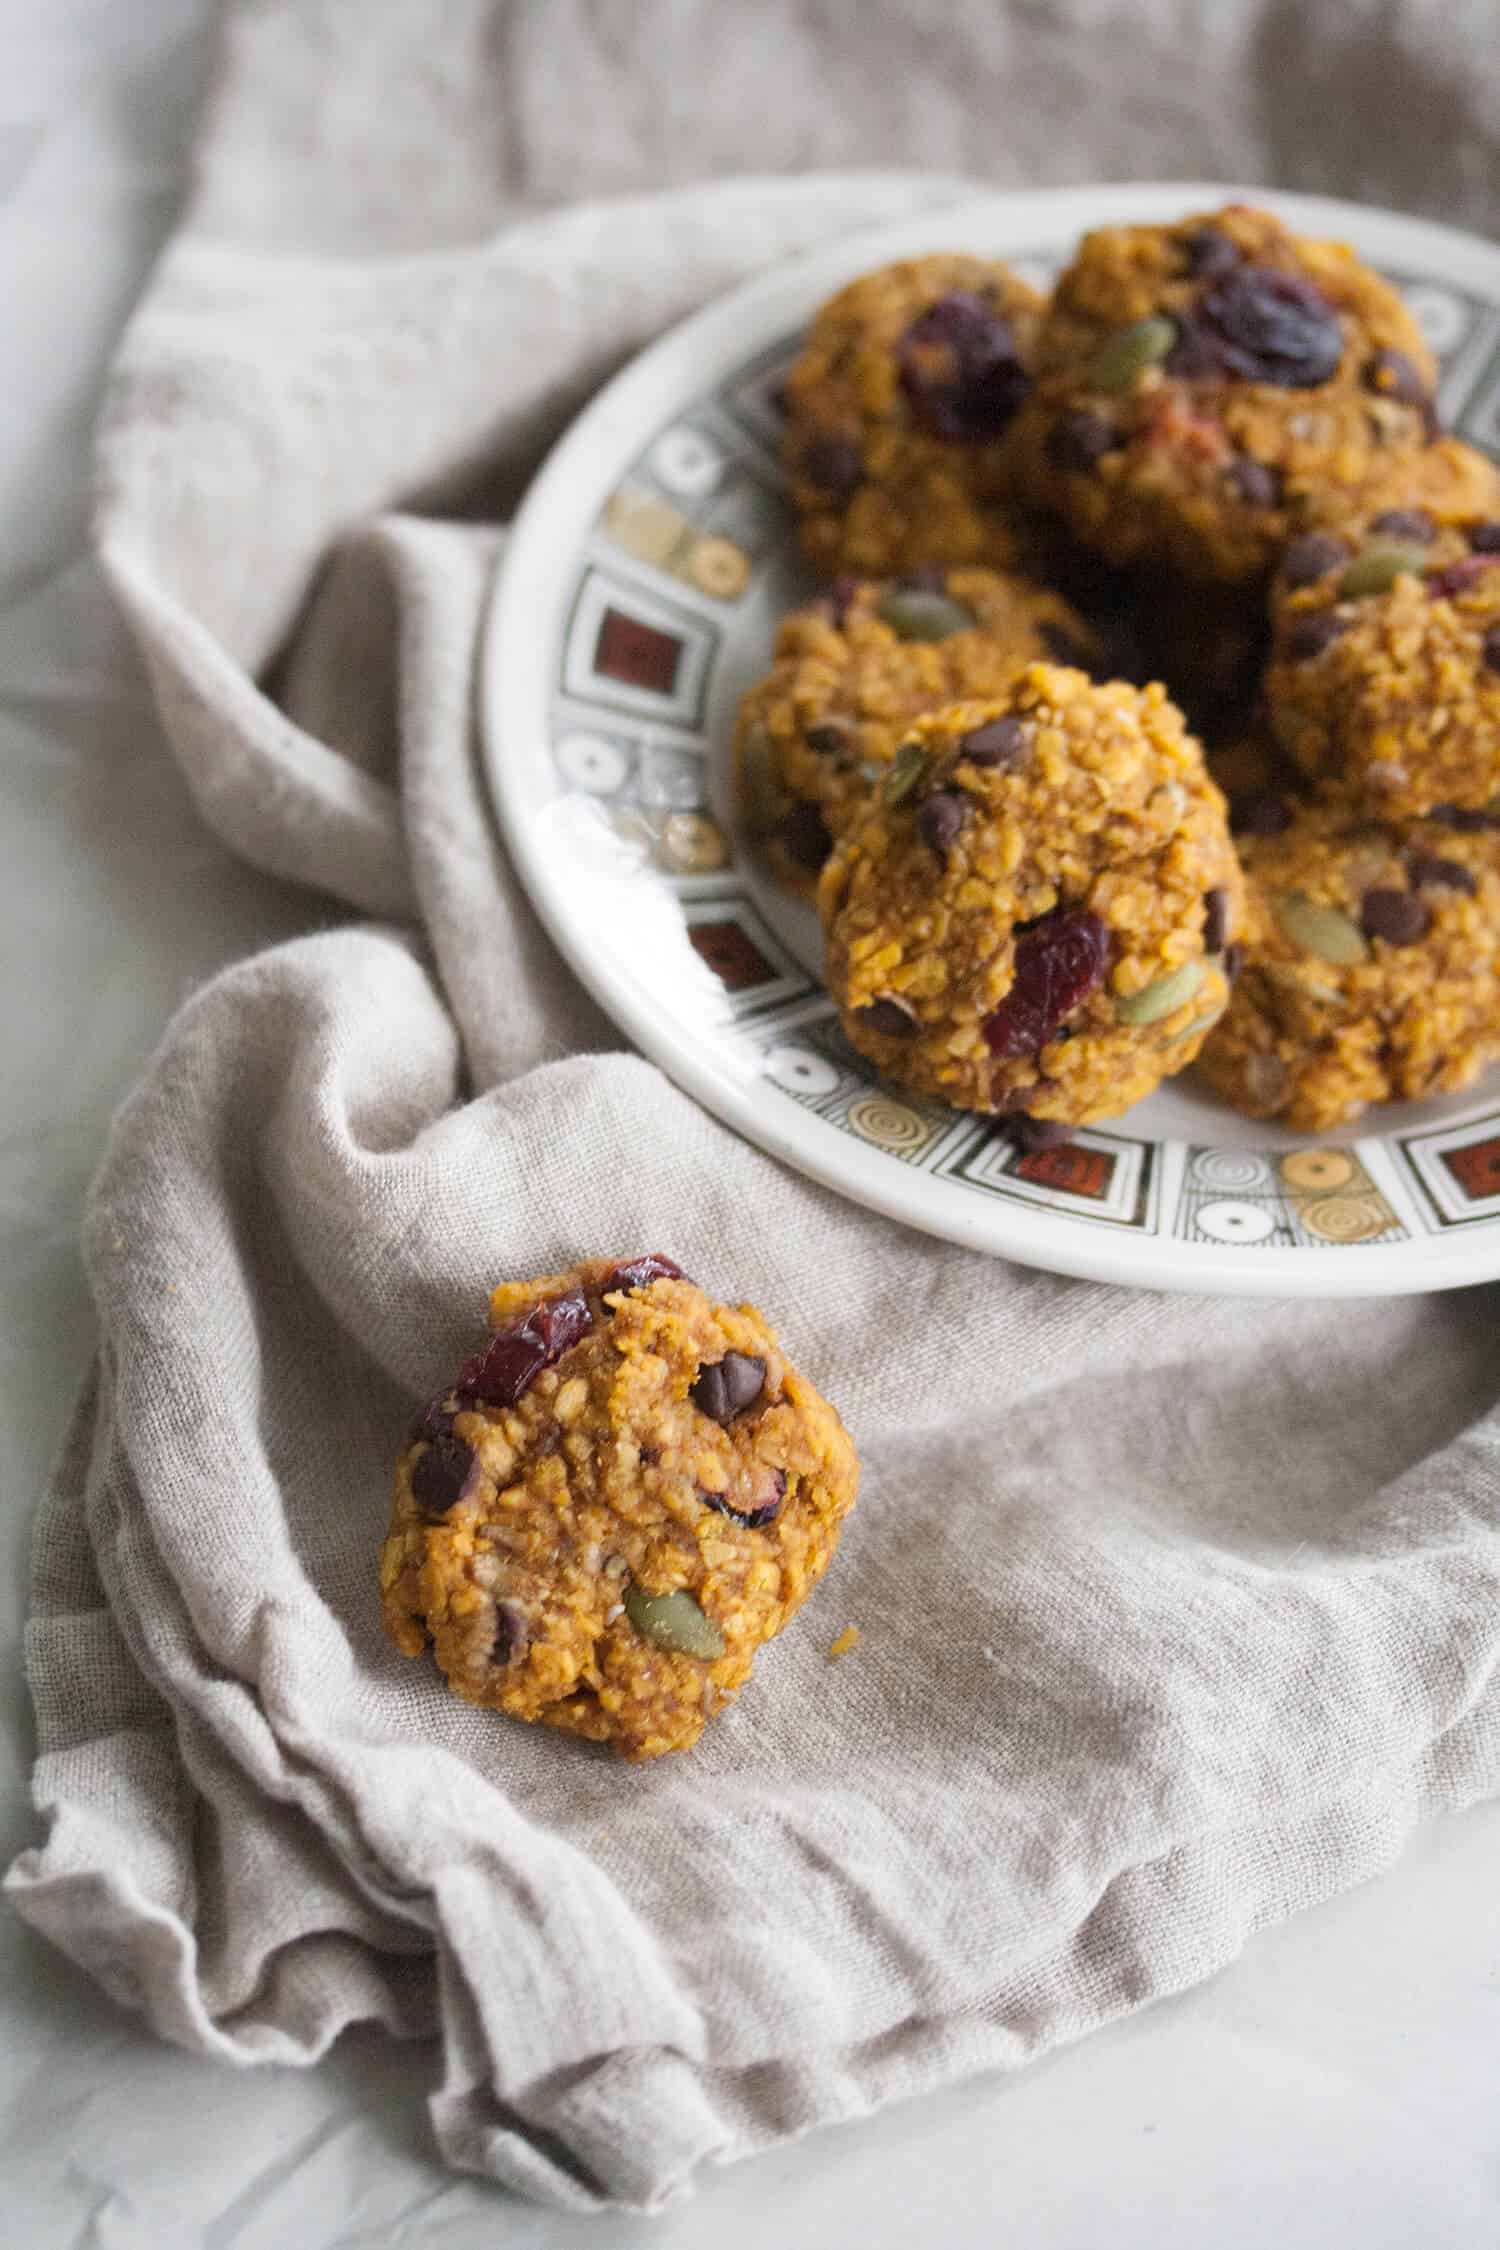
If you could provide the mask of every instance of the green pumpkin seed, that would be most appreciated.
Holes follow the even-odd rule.
[[[1371,547],[1350,563],[1339,580],[1338,597],[1350,599],[1369,597],[1388,592],[1401,574],[1421,575],[1430,558],[1424,549],[1412,545],[1385,544]]]
[[[1150,316],[1134,323],[1109,336],[1093,357],[1088,370],[1088,386],[1099,393],[1118,394],[1130,389],[1142,372],[1166,359],[1177,339],[1177,323],[1164,316]]]
[[[927,766],[927,756],[918,743],[907,743],[899,748],[886,770],[882,788],[882,797],[886,807],[896,807],[910,797],[920,783]]]
[[[1192,1038],[1206,1033],[1221,1017],[1227,1010],[1228,1003],[1226,999],[1207,1012],[1196,1016],[1184,1028],[1166,1038],[1164,1045],[1169,1049]]]
[[[748,822],[759,833],[769,833],[781,822],[790,807],[790,801],[781,783],[774,744],[768,730],[758,723],[747,729],[740,743],[739,770],[742,797]]]
[[[938,641],[975,626],[977,618],[966,605],[938,591],[929,589],[892,587],[883,594],[877,606],[877,615],[904,641]]]
[[[719,1658],[726,1652],[723,1634],[684,1588],[661,1594],[652,1594],[633,1581],[624,1594],[624,1607],[634,1626],[648,1639],[667,1652],[708,1660]]]
[[[1171,1015],[1191,998],[1202,982],[1206,963],[1200,958],[1185,963],[1176,970],[1161,977],[1134,994],[1115,999],[1115,1012],[1119,1021],[1132,1025],[1148,1025]]]
[[[1368,947],[1357,925],[1343,911],[1314,901],[1298,890],[1271,895],[1269,906],[1280,930],[1293,944],[1330,964],[1342,966],[1361,962],[1368,958]]]

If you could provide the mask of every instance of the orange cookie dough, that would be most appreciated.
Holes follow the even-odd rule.
[[[1427,508],[1407,504],[1385,508],[1342,529],[1309,533],[1292,543],[1283,557],[1273,593],[1274,641],[1266,688],[1278,738],[1299,768],[1323,789],[1383,818],[1414,818],[1444,803],[1478,809],[1500,796],[1500,514],[1444,523]]]
[[[1235,582],[1262,576],[1290,537],[1418,452],[1433,435],[1433,359],[1395,292],[1343,245],[1298,239],[1267,212],[1234,206],[1172,225],[1105,228],[1088,234],[1058,283],[1035,348],[1035,384],[1012,429],[1020,489],[1032,503],[1057,510],[1084,541],[1119,563],[1164,565],[1196,578]]]
[[[1224,956],[1238,925],[1242,884],[1219,792],[1207,776],[1199,749],[1160,685],[1094,684],[1076,669],[1030,665],[1001,697],[951,706],[918,722],[887,772],[877,801],[830,857],[819,888],[828,980],[849,1039],[891,1078],[966,1109],[1007,1112],[1027,1120],[1034,1134],[1119,1113],[1191,1061],[1229,996]]]
[[[489,1341],[421,1420],[397,1465],[393,1515],[380,1566],[385,1630],[407,1656],[430,1645],[451,1689],[464,1700],[606,1743],[633,1761],[688,1747],[749,1676],[755,1651],[786,1624],[829,1563],[858,1482],[855,1450],[834,1409],[794,1370],[758,1311],[715,1303],[663,1258],[602,1260],[493,1292]]]
[[[785,386],[787,478],[808,558],[824,574],[888,575],[928,562],[1025,566],[1028,536],[1012,510],[1006,430],[1028,387],[1029,357],[1042,307],[1040,295],[999,261],[943,252],[882,267],[853,281],[822,308]]]
[[[1371,1102],[1421,1098],[1467,1086],[1500,1049],[1500,835],[1479,816],[1381,826],[1334,805],[1295,808],[1279,831],[1241,838],[1248,883],[1243,967],[1227,1011],[1200,1058],[1203,1075],[1236,1108],[1255,1118],[1276,1118],[1297,1131],[1319,1133],[1352,1120]]]
[[[1023,580],[980,568],[929,568],[895,581],[838,581],[824,597],[785,618],[777,634],[772,671],[742,699],[736,738],[736,768],[747,819],[760,834],[772,868],[787,886],[810,898],[831,843],[863,808],[914,719],[944,703],[995,694],[1028,662],[1043,658],[1091,666],[1101,654],[1097,637],[1062,597]]]

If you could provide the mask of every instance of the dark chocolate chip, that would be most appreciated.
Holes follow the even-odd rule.
[[[857,1019],[863,1027],[882,1037],[909,1038],[919,1029],[916,1016],[904,1003],[892,996],[882,996],[857,1011]]]
[[[1206,225],[1183,239],[1182,249],[1187,272],[1195,278],[1206,280],[1217,278],[1225,274],[1241,262],[1241,253],[1232,240],[1218,228]]]
[[[446,1433],[451,1427],[455,1411],[452,1393],[445,1393],[430,1402],[410,1428],[408,1443],[430,1441]]]
[[[413,1465],[410,1474],[412,1498],[424,1515],[435,1520],[442,1518],[463,1494],[474,1466],[475,1457],[472,1448],[450,1431],[432,1439]]]
[[[1236,940],[1228,945],[1224,952],[1222,962],[1223,971],[1227,981],[1232,984],[1238,980],[1243,966],[1243,946]]]
[[[730,1351],[720,1361],[703,1364],[688,1394],[700,1411],[721,1424],[726,1424],[758,1398],[764,1389],[766,1368],[763,1358]]]
[[[787,1483],[786,1471],[778,1468],[772,1471],[768,1489],[770,1497],[750,1510],[740,1510],[730,1506],[724,1496],[699,1487],[698,1497],[708,1507],[749,1529],[764,1528],[775,1520],[785,1495]]]
[[[1500,675],[1500,624],[1490,626],[1485,634],[1481,646],[1482,661],[1487,669]]]
[[[1284,650],[1287,659],[1294,662],[1309,661],[1322,654],[1348,629],[1349,620],[1332,611],[1321,611],[1302,616],[1295,621],[1286,635]]]
[[[1382,939],[1393,945],[1406,945],[1417,941],[1425,934],[1430,924],[1430,913],[1424,903],[1409,891],[1377,886],[1365,892],[1361,902],[1361,926],[1366,937]]]
[[[1021,1110],[1008,1116],[1004,1129],[1019,1149],[1028,1154],[1070,1143],[1077,1128],[1058,1120],[1033,1117]]]
[[[531,1640],[530,1624],[524,1611],[516,1601],[503,1599],[496,1602],[494,1631],[491,1650],[491,1662],[508,1666],[518,1663],[525,1655]]]
[[[1240,499],[1251,506],[1272,508],[1279,505],[1282,495],[1282,481],[1279,471],[1247,455],[1235,460],[1227,473],[1228,481]]]
[[[801,802],[779,824],[776,832],[777,838],[788,857],[796,864],[812,872],[821,869],[831,847],[832,839],[820,807],[809,802]]]
[[[1039,636],[1052,659],[1058,664],[1086,671],[1090,671],[1092,660],[1090,651],[1066,628],[1053,621],[1043,621],[1038,628]]]
[[[1216,887],[1203,894],[1204,915],[1203,938],[1205,951],[1209,954],[1218,954],[1223,950],[1228,933],[1229,894],[1225,888]]]
[[[1386,398],[1405,404],[1425,409],[1430,401],[1427,386],[1419,370],[1407,355],[1391,347],[1373,354],[1363,368],[1362,379],[1366,387]]]
[[[1281,558],[1280,575],[1284,585],[1299,588],[1312,583],[1346,561],[1350,551],[1346,542],[1330,534],[1313,532],[1303,535],[1289,544]]]
[[[964,827],[968,813],[968,800],[959,791],[939,791],[925,800],[918,813],[917,824],[921,837],[939,857],[944,857]]]
[[[1478,884],[1473,873],[1463,864],[1439,855],[1413,851],[1408,857],[1407,864],[1409,878],[1413,886],[1433,885],[1457,890],[1469,895],[1475,895]]]
[[[1474,526],[1469,532],[1469,545],[1476,553],[1493,554],[1500,553],[1500,521],[1489,521]]]
[[[991,721],[965,735],[958,744],[958,754],[980,768],[991,768],[1012,763],[1023,754],[1027,746],[1027,731],[1021,719],[1007,716]]]
[[[1433,822],[1450,828],[1461,833],[1481,833],[1500,828],[1500,816],[1485,808],[1467,808],[1449,804],[1443,804],[1433,808],[1427,817]]]
[[[1437,525],[1431,514],[1424,509],[1396,507],[1382,511],[1372,521],[1369,528],[1372,533],[1388,537],[1404,543],[1427,544],[1436,536]]]
[[[658,1279],[684,1279],[682,1269],[669,1259],[657,1254],[647,1254],[639,1258],[616,1265],[600,1284],[600,1295],[629,1292],[648,1287]],[[606,1306],[607,1313],[614,1309]]]
[[[859,447],[850,440],[834,437],[814,438],[804,449],[801,458],[801,470],[806,479],[832,499],[846,499],[857,487],[863,479],[863,463]]]
[[[1238,793],[1230,799],[1230,826],[1238,834],[1267,837],[1283,833],[1290,825],[1293,817],[1291,805],[1282,793],[1270,789],[1254,789]]]
[[[1102,457],[1120,448],[1124,441],[1114,426],[1103,418],[1087,411],[1081,410],[1064,415],[1052,428],[1046,442],[1047,459],[1053,467],[1064,472],[1088,473]]]
[[[807,747],[818,756],[834,756],[846,750],[849,745],[849,734],[845,727],[830,722],[817,725],[807,729],[804,738]]]

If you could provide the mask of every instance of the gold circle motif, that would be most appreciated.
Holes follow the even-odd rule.
[[[748,585],[751,568],[749,558],[741,548],[726,538],[715,535],[706,535],[695,540],[688,559],[688,577],[704,592],[712,597],[724,600],[738,599]]]
[[[849,1126],[863,1138],[893,1153],[908,1154],[922,1147],[928,1138],[928,1128],[919,1114],[886,1096],[877,1094],[865,1097],[852,1105],[847,1113]]]
[[[1344,1187],[1354,1176],[1354,1162],[1345,1152],[1336,1149],[1308,1148],[1289,1153],[1281,1161],[1280,1167],[1284,1179],[1289,1186],[1302,1191],[1331,1191]]]
[[[688,873],[712,872],[728,864],[729,852],[723,833],[712,819],[696,813],[673,813],[665,821],[662,833],[662,851],[674,867]]]
[[[1300,1215],[1306,1230],[1331,1243],[1347,1244],[1368,1240],[1386,1231],[1393,1224],[1393,1216],[1380,1198],[1373,1195],[1330,1196],[1308,1206]]]

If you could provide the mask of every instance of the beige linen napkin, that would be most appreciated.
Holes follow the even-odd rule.
[[[555,2204],[663,2202],[697,2167],[1047,2047],[1212,1973],[1259,1927],[1387,1865],[1419,1820],[1500,1788],[1500,1466],[1494,1292],[1341,1308],[1174,1300],[1057,1281],[940,1246],[839,1201],[738,1141],[621,1044],[550,951],[493,839],[474,764],[471,670],[497,534],[410,515],[353,525],[414,498],[479,519],[515,488],[544,435],[615,361],[702,297],[797,247],[956,191],[900,174],[720,186],[497,223],[502,203],[560,187],[557,102],[573,89],[579,166],[609,185],[619,156],[590,111],[604,54],[628,94],[641,50],[609,48],[602,7],[350,9],[326,0],[236,17],[193,207],[124,345],[101,441],[100,545],[151,668],[167,734],[210,821],[251,857],[384,919],[313,937],[229,972],[187,1005],[115,1126],[86,1221],[101,1352],[39,1525],[29,1659],[40,1732],[37,1845],[9,1873],[13,1904],[168,2037],[228,2060],[311,2062],[354,2020],[442,2033],[434,2127],[448,2158]],[[832,1576],[697,1751],[643,1770],[461,1706],[381,1639],[374,1572],[392,1461],[410,1414],[472,1341],[493,1279],[644,1248],[670,1252],[718,1293],[759,1301],[858,1436],[865,1486]],[[1098,91],[1097,7],[1051,9],[1028,47],[1004,12],[955,6],[930,80],[933,115],[964,119],[965,37],[1015,42],[1020,87],[1066,61]],[[830,11],[771,9],[788,43],[748,44],[736,118],[759,82],[769,134],[812,99],[789,64],[829,37]],[[1223,71],[1287,11],[1224,9],[1191,71]],[[713,10],[622,12],[681,64]],[[889,64],[895,10],[870,9],[873,64],[840,48],[846,74]],[[1108,81],[1146,84],[1152,40]],[[863,1638],[835,1664],[826,1651],[848,1621]]]

